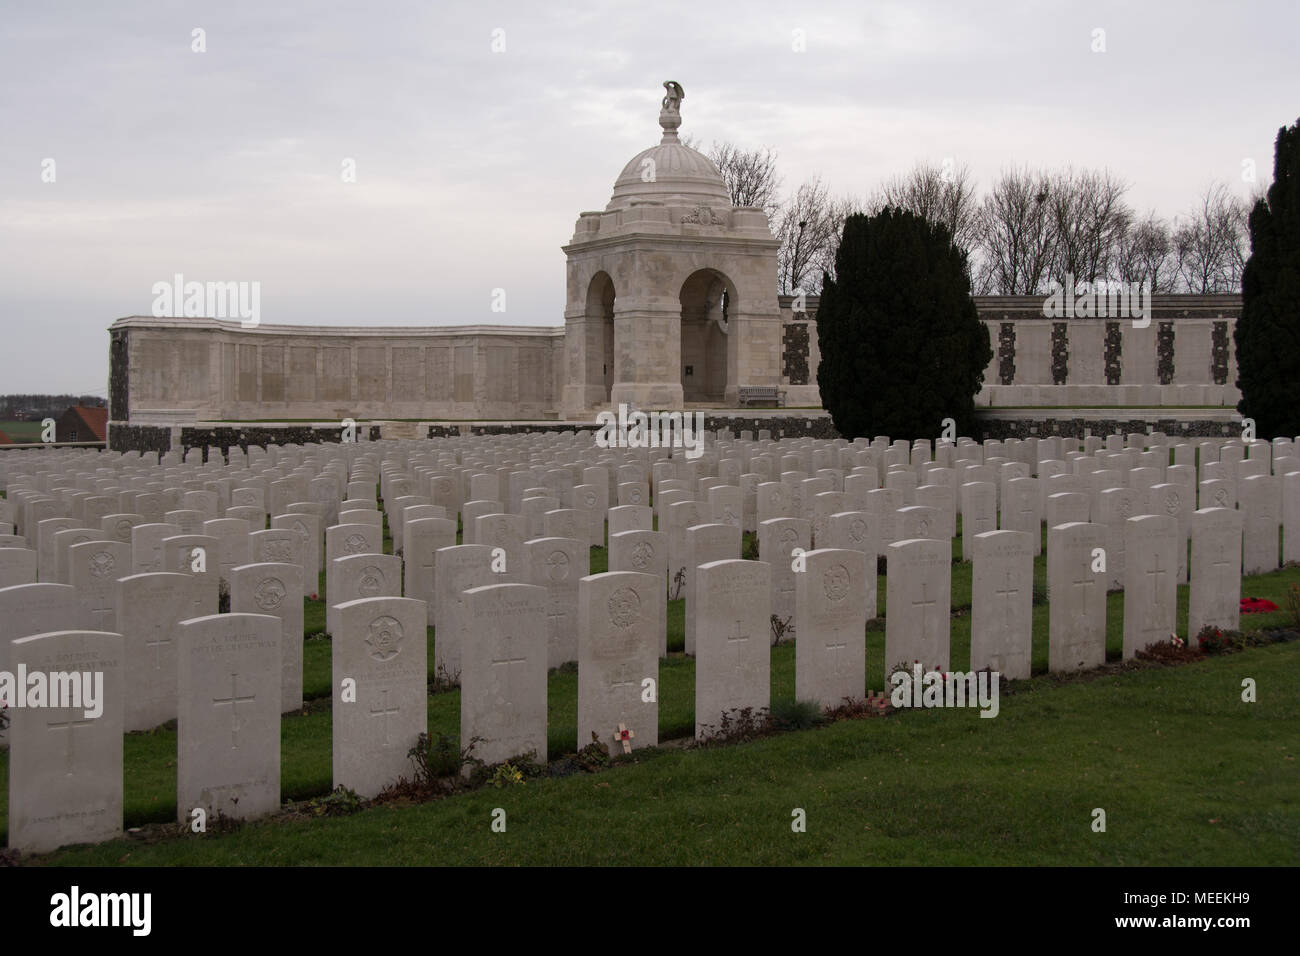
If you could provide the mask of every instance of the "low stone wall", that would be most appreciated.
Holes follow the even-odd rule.
[[[131,451],[167,453],[172,448],[172,429],[164,426],[142,425],[114,422],[109,422],[108,429],[107,446],[110,451],[125,452]]]
[[[342,435],[339,426],[231,424],[227,425],[163,426],[110,423],[108,445],[111,451],[168,452],[175,447],[185,452],[193,448],[220,448],[224,454],[231,446],[245,449],[254,446],[340,442]],[[380,425],[358,424],[358,429],[368,429],[369,440],[379,440]]]
[[[705,429],[711,431],[726,429],[738,436],[742,431],[750,431],[756,439],[760,430],[770,431],[772,439],[811,437],[821,439],[833,439],[841,437],[834,427],[832,420],[828,414],[806,415],[776,415],[752,416],[743,414],[734,415],[722,414],[705,414]]]
[[[1157,430],[1173,437],[1230,437],[1240,433],[1240,422],[1223,418],[1150,416],[1106,417],[1095,415],[1056,417],[1046,408],[1040,416],[1028,410],[1015,416],[977,415],[976,436],[978,440],[1056,436],[1082,438],[1088,435],[1124,434]],[[168,452],[175,446],[183,452],[193,448],[221,448],[278,445],[340,442],[341,432],[338,426],[241,424],[171,427],[112,423],[110,427],[108,448],[113,451]],[[704,428],[709,431],[726,430],[737,436],[745,430],[757,437],[760,431],[768,431],[773,439],[810,437],[820,439],[840,438],[829,415],[734,415],[705,413]],[[596,431],[595,422],[443,423],[432,422],[423,424],[424,437],[432,439],[472,435],[479,436],[572,431]],[[371,441],[381,439],[381,424],[361,423],[357,429]]]
[[[1073,417],[1069,418],[1045,417],[1035,419],[1027,418],[991,418],[979,417],[977,424],[979,434],[974,437],[980,440],[994,440],[1038,438],[1055,436],[1077,438],[1115,434],[1145,433],[1149,430],[1159,431],[1172,438],[1217,438],[1239,436],[1241,425],[1230,421],[1206,419]]]

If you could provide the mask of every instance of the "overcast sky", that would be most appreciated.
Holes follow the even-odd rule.
[[[260,281],[262,322],[323,325],[562,324],[565,244],[580,211],[604,208],[622,165],[660,137],[657,116],[666,78],[684,85],[683,132],[705,145],[716,139],[774,148],[787,190],[818,174],[834,192],[862,194],[919,160],[967,162],[983,188],[1007,165],[1108,167],[1129,182],[1132,206],[1176,216],[1215,178],[1243,193],[1242,160],[1252,158],[1267,181],[1277,129],[1300,116],[1300,15],[1294,2],[947,3],[801,2],[654,3],[474,2],[69,2],[5,0],[0,53],[0,392],[106,392],[108,325],[118,316],[151,312],[153,283],[171,279]],[[491,312],[492,289],[506,289],[507,313]],[[343,159],[356,160],[356,183],[341,182]],[[191,51],[195,27],[206,33],[206,52]],[[1092,53],[1096,28],[1105,30],[1105,53]],[[43,160],[53,158],[55,182],[42,182]],[[806,52],[793,51],[794,30],[805,31]],[[505,52],[491,50],[497,28],[504,30]]]

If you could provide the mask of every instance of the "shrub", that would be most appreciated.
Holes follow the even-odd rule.
[[[773,727],[766,708],[746,708],[726,710],[721,716],[719,725],[701,725],[702,734],[696,745],[704,746],[750,740],[769,734]]]
[[[364,802],[356,792],[340,785],[328,794],[306,801],[302,807],[303,811],[313,816],[324,817],[344,816],[354,814],[364,808]]]
[[[577,752],[576,759],[577,765],[586,772],[596,772],[610,765],[611,757],[608,746],[601,742],[597,734],[593,731],[591,734],[592,742]]]
[[[424,733],[420,733],[416,745],[407,753],[416,765],[417,778],[421,783],[430,784],[443,779],[458,776],[465,764],[474,764],[478,762],[471,755],[478,738],[471,740],[469,747],[462,751],[456,738],[440,733],[435,740]]]
[[[789,700],[781,699],[771,705],[770,719],[773,729],[783,731],[804,730],[812,728],[823,721],[822,708],[818,702],[810,700]]]
[[[974,400],[993,355],[988,330],[980,319],[972,297],[967,254],[953,243],[947,228],[900,209],[887,208],[872,216],[850,215],[845,221],[835,260],[835,277],[825,277],[816,322],[822,357],[817,376],[821,397],[838,433],[848,439],[877,435],[911,438],[936,437],[942,432],[944,419],[952,418],[960,435],[974,432]]]
[[[1264,199],[1257,201],[1248,218],[1251,253],[1241,274],[1242,310],[1234,330],[1238,371],[1237,386],[1243,395],[1237,407],[1242,416],[1253,418],[1260,437],[1300,432],[1300,409],[1295,400],[1295,382],[1300,379],[1300,351],[1293,347],[1300,330],[1300,121],[1291,126],[1279,129],[1275,143],[1273,180]]]

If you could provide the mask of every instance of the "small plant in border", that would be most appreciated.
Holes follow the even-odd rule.
[[[771,631],[773,638],[772,642],[773,646],[781,643],[788,631],[792,630],[792,625],[793,617],[780,618],[778,614],[772,614],[770,618]]]
[[[416,766],[417,778],[421,783],[430,784],[459,775],[464,765],[480,763],[471,755],[479,738],[473,738],[467,748],[461,751],[458,738],[439,733],[435,739],[422,732],[408,754]]]

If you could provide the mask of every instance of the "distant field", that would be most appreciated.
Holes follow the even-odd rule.
[[[31,442],[38,442],[40,439],[41,425],[40,421],[0,421],[0,430],[16,443]]]

